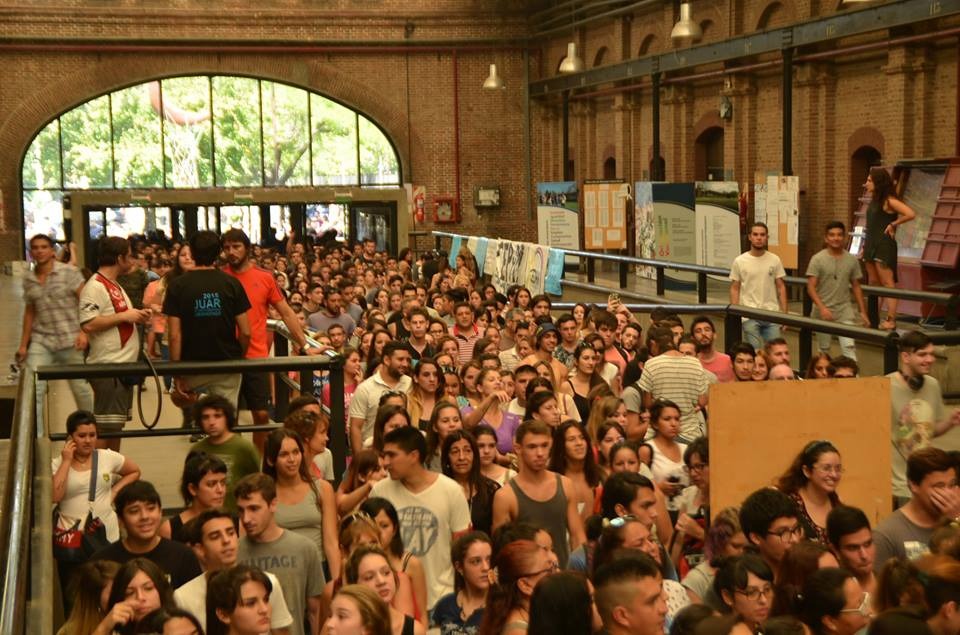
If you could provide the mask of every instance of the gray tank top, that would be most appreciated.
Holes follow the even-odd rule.
[[[517,520],[528,522],[546,531],[552,536],[554,552],[558,555],[560,569],[566,567],[569,554],[569,543],[567,535],[567,499],[563,490],[561,476],[555,473],[556,483],[556,493],[551,499],[542,502],[531,499],[524,493],[515,480],[510,480],[509,484],[513,490],[518,502],[518,515]]]

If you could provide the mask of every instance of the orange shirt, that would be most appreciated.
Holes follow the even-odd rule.
[[[251,359],[267,357],[270,347],[269,335],[266,327],[266,323],[268,307],[279,303],[284,300],[275,279],[271,273],[264,269],[254,266],[243,272],[239,273],[228,267],[223,268],[224,272],[238,279],[245,291],[251,307],[247,314],[250,325],[251,337],[245,357]]]

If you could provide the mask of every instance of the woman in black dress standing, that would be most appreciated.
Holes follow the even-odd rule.
[[[896,227],[914,219],[916,215],[912,209],[895,196],[895,186],[889,174],[884,168],[878,166],[870,169],[865,188],[872,196],[866,212],[866,239],[864,244],[862,258],[866,267],[869,284],[874,285],[879,284],[888,288],[894,288],[897,280],[897,253],[898,247],[895,237]],[[896,298],[887,298],[887,314],[878,327],[891,331],[896,325],[896,311],[898,302]]]

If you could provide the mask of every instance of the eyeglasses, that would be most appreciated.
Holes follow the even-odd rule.
[[[799,539],[803,536],[804,531],[801,525],[798,524],[791,528],[784,528],[777,531],[768,531],[766,535],[772,535],[777,537],[782,541],[786,541],[788,537],[791,537]]]
[[[766,585],[762,588],[750,587],[744,590],[738,589],[735,592],[744,596],[749,600],[754,602],[759,600],[761,596],[762,596],[768,599],[772,597],[774,592],[772,585]]]
[[[842,475],[844,472],[844,468],[841,466],[818,466],[814,465],[813,469],[824,474],[831,474]]]
[[[863,597],[858,607],[850,609],[841,609],[838,613],[857,613],[865,617],[870,617],[873,615],[870,603],[871,596],[870,596],[869,592],[864,592]]]
[[[692,464],[684,467],[684,471],[688,473],[701,472],[708,467],[708,463],[700,463],[696,464]]]

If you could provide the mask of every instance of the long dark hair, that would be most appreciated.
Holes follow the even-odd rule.
[[[173,590],[168,581],[165,573],[157,564],[145,558],[135,558],[122,565],[113,581],[107,604],[107,612],[111,610],[114,605],[125,600],[126,589],[137,573],[142,572],[151,580],[158,592],[160,599],[161,608],[176,608],[173,596]],[[136,632],[137,624],[132,620],[125,625],[116,627],[116,631],[124,635]]]
[[[530,601],[528,635],[553,635],[557,633],[592,633],[592,597],[585,577],[577,573],[569,572],[561,572],[547,576],[536,585]]]
[[[429,427],[426,432],[427,460],[432,459],[440,450],[441,441],[436,426],[439,420],[440,412],[446,409],[451,409],[456,410],[459,415],[460,409],[454,402],[443,400],[435,404],[431,415]],[[476,451],[476,445],[474,441],[473,446]]]
[[[367,514],[371,519],[375,519],[378,514],[382,511],[388,518],[394,527],[394,534],[389,545],[381,545],[393,556],[399,558],[403,556],[404,552],[404,546],[400,528],[400,523],[398,513],[395,507],[389,500],[379,497],[372,497],[367,499],[360,505],[359,510]]]
[[[823,454],[830,453],[840,454],[838,449],[829,441],[823,440],[809,442],[796,457],[786,471],[781,475],[776,484],[778,489],[788,495],[796,493],[810,481],[804,473],[802,469],[812,470],[814,465]],[[840,505],[836,492],[830,492],[829,497],[832,506]]]
[[[435,368],[437,374],[438,386],[433,396],[435,400],[439,400],[443,397],[445,386],[444,375],[439,365],[433,357],[425,357],[420,360],[413,372],[414,377],[419,377],[425,365],[432,366]],[[414,388],[419,390],[418,384],[414,384]]]
[[[457,539],[453,544],[451,548],[451,563],[454,567],[454,585],[455,591],[460,591],[466,589],[466,581],[458,566],[463,567],[466,556],[471,546],[477,542],[481,542],[490,546],[492,551],[492,542],[490,537],[485,533],[481,531],[470,531]]]
[[[481,473],[478,447],[474,435],[467,430],[459,430],[451,433],[443,442],[441,449],[441,467],[444,474],[452,479],[456,480],[449,459],[450,452],[454,443],[463,440],[467,441],[473,453],[473,459],[470,470],[467,476],[468,485],[473,493],[473,502],[483,508],[492,504],[491,490],[483,485],[486,479]]]
[[[799,608],[798,604],[801,598],[803,586],[806,580],[812,573],[820,568],[819,561],[821,556],[831,551],[824,545],[809,540],[805,540],[793,546],[784,556],[779,571],[779,575],[773,599],[771,615],[797,615]]]
[[[268,435],[265,445],[262,472],[277,481],[276,462],[284,439],[290,438],[294,440],[301,455],[299,470],[299,478],[308,485],[314,494],[317,508],[321,507],[321,496],[315,481],[311,476],[304,453],[304,442],[298,433],[287,428],[278,428]]]
[[[878,202],[881,204],[885,203],[888,198],[895,195],[895,185],[890,175],[887,170],[880,166],[875,166],[869,169],[869,175],[873,182],[874,186],[872,202]]]
[[[560,474],[565,474],[567,469],[569,460],[566,453],[565,440],[565,434],[569,429],[574,428],[582,434],[586,447],[586,453],[583,465],[584,478],[591,488],[597,487],[600,483],[600,472],[594,455],[592,443],[588,432],[582,423],[572,419],[564,420],[554,431],[550,465],[550,469]]]

